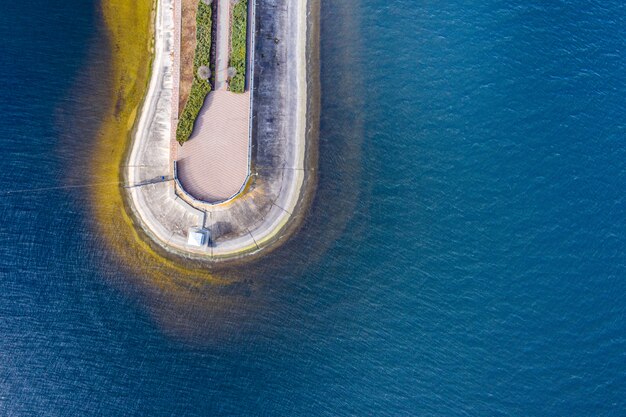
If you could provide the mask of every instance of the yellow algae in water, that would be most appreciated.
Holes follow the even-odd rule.
[[[92,158],[92,178],[97,178],[100,185],[93,188],[91,199],[97,223],[109,247],[131,268],[136,272],[156,279],[154,283],[163,289],[170,289],[181,284],[188,288],[206,281],[221,282],[227,281],[205,271],[193,271],[161,255],[141,236],[127,210],[121,185],[123,181],[123,165],[131,140],[132,131],[139,109],[148,86],[153,55],[153,23],[156,5],[154,0],[102,0],[102,12],[108,29],[111,52],[110,86],[111,90],[109,109],[104,117]],[[170,278],[185,279],[173,282]]]

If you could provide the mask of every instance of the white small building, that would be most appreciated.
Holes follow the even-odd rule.
[[[196,228],[190,228],[188,231],[188,238],[187,242],[189,246],[196,247],[201,247],[205,246],[208,242],[209,233],[208,230]]]

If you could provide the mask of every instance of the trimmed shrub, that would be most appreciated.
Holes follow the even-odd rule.
[[[229,78],[229,90],[236,93],[243,93],[245,88],[246,65],[247,43],[247,28],[248,6],[248,0],[232,0],[233,8],[232,13],[231,36],[231,51],[230,55],[229,66],[235,69],[234,75]]]
[[[199,79],[203,80],[208,81],[211,76],[211,71],[209,67],[203,65],[198,68],[197,75]]]

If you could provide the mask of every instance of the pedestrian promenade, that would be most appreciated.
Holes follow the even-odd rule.
[[[177,169],[179,181],[187,193],[199,200],[211,203],[227,200],[239,191],[245,182],[248,174],[248,160],[249,142],[248,138],[249,114],[249,92],[242,94],[235,94],[222,89],[209,94],[197,120],[193,135],[182,147],[178,147]]]

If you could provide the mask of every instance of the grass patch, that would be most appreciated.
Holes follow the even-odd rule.
[[[211,90],[210,76],[209,79],[200,78],[198,71],[200,67],[211,67],[210,63],[211,43],[212,17],[212,7],[199,0],[196,18],[196,39],[197,41],[194,60],[194,76],[188,100],[184,108],[180,114],[176,135],[176,139],[181,145],[188,140],[192,132],[197,117],[207,95]]]
[[[231,52],[229,62],[229,67],[234,68],[236,72],[229,80],[229,90],[236,93],[243,93],[245,88],[247,40],[247,28],[248,6],[248,0],[238,0],[234,6],[232,12],[231,39]]]

